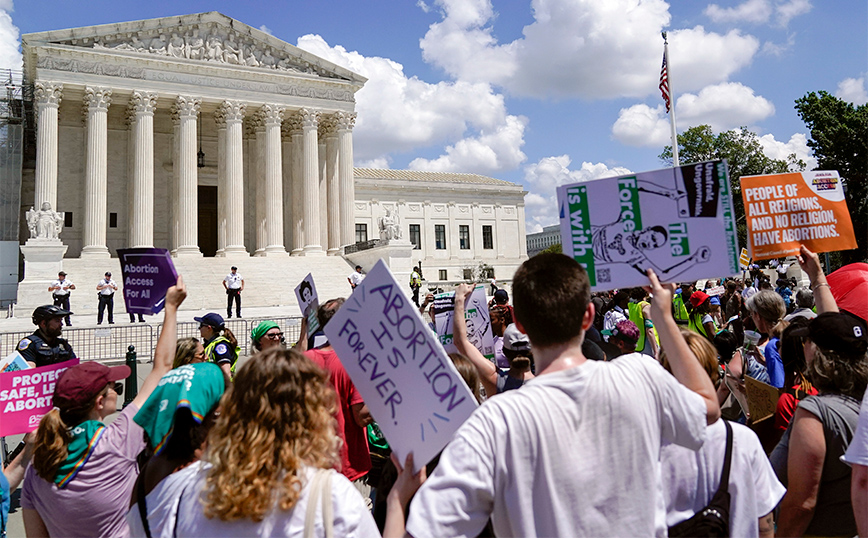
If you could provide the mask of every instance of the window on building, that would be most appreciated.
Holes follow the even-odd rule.
[[[110,212],[109,215],[109,228],[117,228],[118,226],[118,214],[115,212]]]
[[[483,249],[493,249],[493,227],[490,225],[483,225],[482,229]]]
[[[73,212],[69,211],[65,211],[67,212],[64,212],[64,227],[72,227],[73,225]]]
[[[437,224],[439,225],[435,225],[435,248],[439,250],[446,250],[446,234],[445,225]]]
[[[409,227],[410,242],[414,245],[414,249],[421,249],[421,225],[417,224],[410,224]]]
[[[444,281],[448,280],[447,279],[447,270],[441,269],[439,271],[439,280]]]
[[[468,225],[459,225],[459,237],[460,249],[465,250],[470,250],[470,233]]]
[[[468,269],[466,268],[464,269],[463,270],[463,278],[465,281],[469,280],[473,280],[473,273],[472,269]]]
[[[355,239],[356,243],[362,242],[366,242],[368,240],[367,231],[367,224],[361,223],[362,224],[357,223],[355,226]]]

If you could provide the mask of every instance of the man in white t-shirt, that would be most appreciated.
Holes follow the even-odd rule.
[[[560,254],[540,254],[523,263],[512,280],[516,327],[528,335],[533,351],[538,375],[519,388],[487,401],[459,429],[440,457],[438,467],[414,497],[406,530],[413,536],[478,535],[490,517],[497,536],[666,536],[666,528],[659,459],[663,443],[670,442],[697,450],[703,444],[707,424],[716,421],[720,413],[713,385],[679,333],[670,311],[672,286],[662,287],[653,271],[648,271],[655,299],[651,312],[663,347],[675,358],[671,376],[655,361],[634,352],[611,362],[588,361],[580,350],[585,332],[595,320],[587,274],[575,260]]]
[[[859,536],[868,536],[868,391],[866,391],[860,408],[859,419],[856,431],[846,453],[842,458],[845,462],[850,464],[852,468],[851,485],[851,500]]]
[[[223,279],[223,285],[227,293],[227,318],[232,318],[232,306],[234,300],[236,307],[236,316],[241,319],[241,293],[244,288],[244,280],[242,276],[237,273],[237,266],[232,266],[229,274]]]

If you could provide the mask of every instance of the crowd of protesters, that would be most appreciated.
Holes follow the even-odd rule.
[[[481,405],[461,427],[439,455],[415,474],[413,457],[388,459],[389,445],[322,330],[342,306],[343,298],[326,301],[318,308],[318,333],[307,335],[305,319],[299,341],[288,347],[278,324],[265,320],[251,331],[253,355],[240,364],[237,340],[217,313],[199,317],[201,337],[177,339],[177,312],[187,294],[182,278],[167,292],[165,321],[154,354],[154,366],[134,400],[112,419],[129,367],[86,362],[66,370],[55,385],[52,410],[26,440],[26,448],[0,475],[0,492],[7,494],[23,482],[21,500],[26,536],[696,536],[715,528],[729,536],[868,536],[868,333],[866,321],[837,307],[816,255],[803,247],[798,263],[811,282],[800,289],[782,273],[775,286],[754,266],[749,278],[675,285],[661,283],[652,269],[643,288],[591,294],[587,274],[577,262],[560,254],[540,254],[523,263],[513,278],[512,297],[498,289],[489,309],[496,351],[492,361],[471,343],[464,322],[464,302],[474,288],[463,284],[455,291],[453,363]],[[755,383],[764,383],[781,391],[774,414],[760,417],[748,403]]]

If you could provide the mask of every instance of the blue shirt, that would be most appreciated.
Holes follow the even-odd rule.
[[[764,351],[764,355],[769,378],[769,384],[777,388],[783,388],[784,382],[784,370],[782,360],[778,348],[779,338],[773,336],[767,343]]]

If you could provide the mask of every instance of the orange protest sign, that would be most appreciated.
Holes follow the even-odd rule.
[[[837,171],[814,171],[810,172],[749,176],[740,177],[742,195],[744,203],[750,252],[753,260],[762,260],[798,254],[800,245],[804,245],[814,252],[827,252],[852,249],[857,247],[850,217]]]

